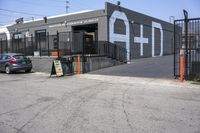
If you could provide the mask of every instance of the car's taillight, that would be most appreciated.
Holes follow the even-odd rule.
[[[16,63],[16,59],[14,58],[12,58],[8,60],[10,63]]]

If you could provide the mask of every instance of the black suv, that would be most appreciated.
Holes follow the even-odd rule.
[[[24,70],[26,72],[31,72],[32,66],[31,60],[22,54],[11,53],[7,53],[5,54],[0,54],[0,71],[3,71],[7,73],[8,74],[9,74],[13,72]]]

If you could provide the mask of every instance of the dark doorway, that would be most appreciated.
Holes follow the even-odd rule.
[[[36,42],[36,46],[35,50],[39,50],[40,52],[40,54],[41,56],[42,50],[45,50],[47,46],[45,45],[47,45],[46,42],[46,30],[38,30],[36,31],[35,32]]]
[[[21,53],[22,53],[23,47],[21,44],[22,44],[22,34],[20,31],[19,33],[14,33],[13,36],[12,40],[13,38],[12,43],[12,52]]]
[[[98,24],[88,24],[90,25],[74,26],[73,29],[73,45],[72,49],[74,53],[78,53],[91,54],[95,54],[97,52],[96,43],[98,40]]]

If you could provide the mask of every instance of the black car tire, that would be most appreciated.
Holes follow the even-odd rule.
[[[30,73],[31,71],[31,69],[29,69],[24,71],[27,73]]]
[[[11,74],[11,70],[9,66],[6,66],[5,69],[6,74]]]

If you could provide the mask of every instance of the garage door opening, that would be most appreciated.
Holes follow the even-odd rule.
[[[97,48],[96,46],[98,45],[95,45],[98,40],[98,24],[90,24],[88,25],[74,26],[73,29],[73,48],[72,48],[75,53],[93,54],[96,54],[97,52]]]

